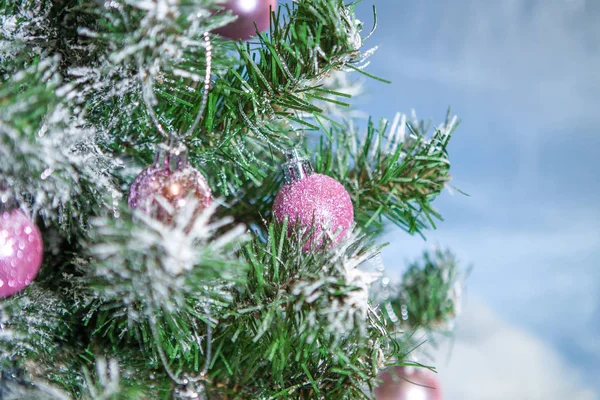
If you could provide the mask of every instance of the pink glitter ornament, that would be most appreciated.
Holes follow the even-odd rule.
[[[224,4],[224,9],[229,10],[238,18],[225,26],[215,30],[216,33],[233,40],[246,40],[256,35],[257,30],[264,31],[268,29],[270,22],[270,14],[271,10],[276,11],[276,0],[232,0]]]
[[[197,202],[196,209],[196,215],[209,206],[212,201],[212,192],[205,178],[199,171],[187,164],[187,160],[184,152],[173,154],[169,152],[162,151],[157,154],[155,163],[141,172],[131,185],[128,199],[128,203],[131,208],[139,209],[165,223],[169,223],[176,212],[186,205],[191,197]],[[169,211],[165,206],[165,200],[173,209]]]
[[[384,372],[379,377],[384,381],[379,387],[375,389],[376,400],[442,400],[442,395],[436,374],[424,368],[404,367],[394,367],[395,372]]]
[[[28,286],[38,274],[43,259],[43,244],[41,234],[35,223],[28,218],[22,211],[17,209],[10,211],[1,211],[0,216],[0,298],[10,296]]]
[[[353,206],[349,194],[341,184],[329,176],[312,173],[312,168],[307,160],[299,158],[295,150],[288,155],[288,161],[284,166],[285,183],[275,198],[273,209],[274,216],[278,222],[282,222],[288,216],[290,228],[297,224],[309,230],[314,227],[313,234],[316,239],[315,245],[319,246],[322,242],[324,236],[329,237],[333,243],[338,243],[342,240],[354,221]],[[305,252],[310,249],[313,241],[311,238],[304,247]]]

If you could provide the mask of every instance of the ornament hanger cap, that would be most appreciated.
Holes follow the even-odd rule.
[[[172,172],[182,169],[187,165],[187,149],[180,141],[174,146],[171,144],[163,144],[158,146],[154,166],[160,169],[164,168],[169,170]]]
[[[297,149],[293,149],[285,153],[287,161],[283,166],[283,169],[285,181],[288,184],[298,181],[302,179],[307,176],[309,176],[313,173],[313,169],[311,164],[310,164],[309,160],[299,155]]]

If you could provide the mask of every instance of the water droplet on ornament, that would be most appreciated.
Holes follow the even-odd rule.
[[[22,259],[23,257],[23,252],[19,250],[17,253],[17,258]]]
[[[4,282],[1,278],[0,281],[0,288],[4,286]]]
[[[25,234],[29,235],[33,232],[32,231],[31,227],[27,226],[29,227],[26,227],[24,231],[25,233]]]
[[[17,283],[15,280],[9,280],[8,282],[8,286],[11,287],[15,287]]]
[[[390,279],[386,277],[385,276],[382,280],[382,284],[384,287],[388,285],[390,281]]]

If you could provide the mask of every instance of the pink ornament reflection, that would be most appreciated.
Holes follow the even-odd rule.
[[[234,21],[225,26],[214,31],[217,33],[232,40],[246,40],[256,35],[256,31],[262,32],[269,28],[270,20],[270,11],[276,11],[276,0],[231,0],[223,5],[225,10],[231,11],[233,15],[239,17]]]
[[[383,372],[379,378],[383,380],[379,387],[375,389],[376,400],[441,400],[443,399],[438,379],[435,373],[424,368],[402,367],[395,367],[393,372]]]
[[[43,255],[43,244],[41,234],[36,225],[20,210],[4,211],[0,214],[0,298],[12,295],[29,285],[37,275],[41,266]]]

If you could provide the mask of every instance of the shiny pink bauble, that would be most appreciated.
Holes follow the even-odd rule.
[[[275,217],[278,222],[282,222],[288,216],[290,229],[297,224],[306,229],[312,229],[314,224],[313,234],[317,241],[309,240],[303,250],[311,249],[311,245],[320,246],[323,236],[328,236],[334,244],[341,241],[354,222],[354,215],[352,202],[350,196],[342,184],[330,177],[320,174],[311,174],[300,179],[283,185],[274,202],[273,211]]]
[[[256,34],[258,28],[259,33],[269,28],[271,11],[276,11],[276,0],[231,0],[223,5],[225,10],[230,10],[233,15],[237,16],[236,20],[223,27],[216,29],[214,32],[230,39],[237,40],[245,40],[257,35]]]
[[[41,234],[36,225],[19,209],[9,211],[0,212],[0,298],[9,296],[21,290],[30,284],[39,272],[43,256],[43,244]]]
[[[173,216],[191,200],[195,201],[196,205],[195,216],[212,204],[212,192],[205,178],[198,170],[187,164],[181,166],[174,170],[169,169],[168,160],[163,165],[155,164],[143,170],[135,179],[130,188],[128,203],[131,208],[139,209],[147,214],[152,215],[164,223],[168,223],[172,220]],[[167,210],[161,203],[160,198],[171,206],[173,210]]]
[[[439,382],[435,373],[424,368],[406,367],[394,367],[395,372],[384,372],[378,377],[383,380],[379,387],[375,389],[376,400],[443,400]]]

